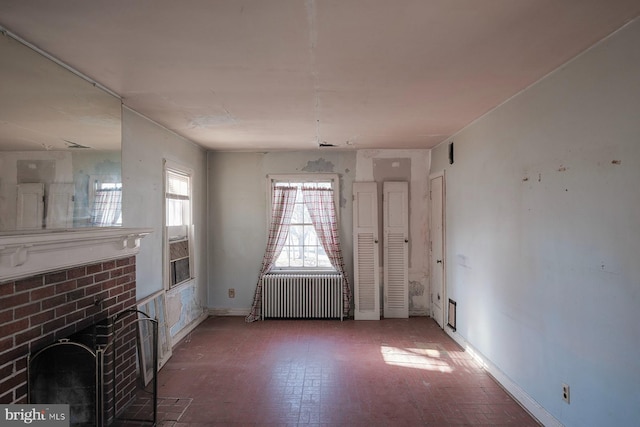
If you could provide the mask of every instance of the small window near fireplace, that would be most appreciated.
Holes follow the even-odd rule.
[[[165,275],[167,284],[166,288],[170,288],[193,279],[193,230],[191,208],[192,171],[166,160],[165,165],[165,242],[166,264]]]

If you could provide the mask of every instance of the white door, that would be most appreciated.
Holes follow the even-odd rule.
[[[377,186],[375,182],[353,182],[353,209],[354,283],[354,293],[355,305],[354,316],[355,320],[380,320],[379,260],[378,229]]]
[[[384,318],[408,318],[409,312],[408,275],[408,182],[383,182],[383,216],[384,244],[384,260],[383,264],[384,274],[383,286],[384,290]]]
[[[18,184],[17,195],[17,201],[16,224],[17,229],[39,229],[43,227],[44,211],[44,183],[28,183],[26,184]]]
[[[46,228],[56,228],[60,229],[73,227],[74,196],[75,186],[73,183],[54,183],[49,185],[49,193],[47,197],[47,205]]]
[[[430,292],[431,306],[431,312],[432,316],[442,328],[444,328],[445,310],[445,271],[444,267],[445,263],[444,256],[444,174],[430,176],[430,199],[431,203],[430,220],[431,250],[430,268],[431,272]]]

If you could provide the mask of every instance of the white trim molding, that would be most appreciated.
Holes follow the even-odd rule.
[[[251,308],[209,308],[208,311],[210,316],[224,317],[225,316],[241,316],[245,317],[250,314]]]
[[[513,381],[503,372],[466,341],[466,339],[459,334],[445,327],[445,332],[459,345],[477,361],[513,398],[539,422],[546,427],[564,427],[561,423],[517,384]]]
[[[0,234],[0,282],[8,281],[28,277],[47,272],[136,255],[139,251],[141,239],[154,230],[149,228],[136,228],[107,227],[103,228],[85,228],[55,231],[42,231],[5,234]]]

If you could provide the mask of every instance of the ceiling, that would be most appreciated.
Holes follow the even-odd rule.
[[[121,96],[124,104],[167,128],[211,150],[262,151],[318,149],[319,144],[332,144],[340,149],[431,148],[639,15],[639,0],[361,0],[92,0],[1,0],[0,24]]]

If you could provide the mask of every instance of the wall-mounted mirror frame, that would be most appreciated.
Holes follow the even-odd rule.
[[[79,228],[121,226],[121,170],[121,99],[97,83],[0,26],[0,100],[0,219],[0,234],[21,234]]]

